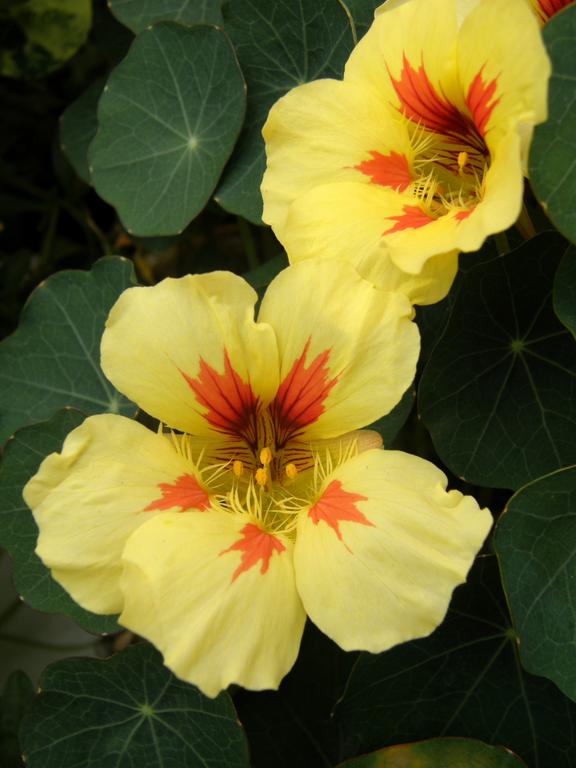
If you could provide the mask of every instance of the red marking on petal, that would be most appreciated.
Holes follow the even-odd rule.
[[[270,560],[274,552],[280,553],[287,550],[283,543],[273,535],[263,530],[254,524],[247,524],[241,529],[242,537],[230,547],[220,553],[221,555],[233,551],[238,551],[242,553],[240,565],[236,569],[232,577],[232,581],[236,580],[241,573],[247,571],[262,561],[260,573],[264,574],[268,571]]]
[[[220,432],[245,438],[250,443],[254,433],[256,416],[259,403],[258,399],[254,394],[250,384],[245,382],[233,368],[227,351],[224,350],[224,373],[220,374],[201,358],[199,375],[194,379],[181,370],[183,376],[195,394],[197,401],[208,409],[204,416],[210,425]]]
[[[459,221],[465,220],[466,219],[474,212],[475,208],[476,207],[473,207],[468,209],[459,211],[455,214],[455,219]]]
[[[193,475],[184,474],[176,479],[175,483],[160,483],[158,486],[162,494],[160,498],[152,502],[143,511],[161,510],[161,511],[169,509],[173,507],[180,507],[182,512],[191,509],[195,509],[203,511],[211,507],[209,495]]]
[[[354,167],[357,170],[370,177],[373,183],[390,187],[398,191],[403,192],[409,187],[412,181],[412,176],[408,160],[406,156],[394,151],[387,155],[384,155],[377,151],[370,151],[369,153],[372,159],[365,161]]]
[[[404,54],[403,59],[403,66],[399,80],[391,79],[400,101],[400,110],[407,118],[431,131],[449,136],[453,135],[464,136],[469,133],[470,125],[466,117],[452,104],[437,92],[428,77],[423,64],[416,70]]]
[[[311,342],[309,338],[300,357],[296,360],[287,375],[281,383],[271,408],[277,427],[277,441],[279,447],[305,427],[315,422],[325,410],[324,403],[330,392],[337,382],[339,377],[329,378],[329,369],[327,365],[330,353],[330,348],[317,355],[306,368],[306,359]]]
[[[496,106],[500,101],[500,98],[493,100],[497,85],[497,77],[488,83],[483,82],[482,72],[483,66],[473,80],[469,88],[466,98],[466,103],[472,115],[474,123],[479,134],[484,137],[487,131],[487,127],[493,111]]]
[[[539,7],[539,14],[544,22],[550,19],[554,15],[564,8],[571,4],[572,0],[537,0],[537,4]]]
[[[419,206],[405,205],[403,208],[403,213],[397,216],[393,216],[387,217],[392,221],[397,222],[389,229],[382,234],[386,235],[407,229],[416,229],[424,226],[435,220],[431,215],[424,211]]]
[[[356,506],[358,502],[368,500],[365,496],[344,490],[340,481],[333,479],[320,498],[310,509],[308,513],[314,524],[318,525],[321,520],[334,530],[338,538],[342,541],[342,535],[338,524],[343,521],[348,521],[373,527],[373,523],[368,520],[363,513],[358,510]]]

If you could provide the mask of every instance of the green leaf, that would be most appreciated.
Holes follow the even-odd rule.
[[[37,471],[43,459],[52,452],[59,451],[66,435],[83,421],[83,415],[73,410],[64,410],[55,415],[51,420],[19,430],[6,444],[0,468],[0,544],[10,552],[14,566],[14,579],[17,590],[30,606],[46,612],[61,612],[68,615],[88,630],[96,632],[112,632],[119,630],[113,617],[97,616],[79,607],[53,578],[35,553],[38,531],[31,512],[22,498],[23,487]]]
[[[91,271],[62,271],[49,278],[33,292],[24,308],[17,331],[0,345],[0,443],[23,425],[49,418],[56,411],[67,406],[75,407],[87,414],[109,412],[133,415],[136,407],[113,388],[100,369],[100,341],[107,315],[121,292],[135,282],[132,264],[126,259],[110,257],[97,261]]]
[[[503,580],[519,639],[522,662],[528,671],[551,678],[567,696],[576,699],[576,667],[574,663],[576,648],[576,584],[574,579],[576,554],[576,467],[570,467],[538,479],[518,491],[512,498],[499,522],[495,539],[495,546],[500,562]]]
[[[438,738],[417,743],[394,746],[342,763],[339,768],[526,768],[524,763],[504,747],[493,747],[476,740],[450,738]]]
[[[224,692],[215,699],[207,699],[193,687],[177,679],[163,666],[160,654],[146,644],[138,644],[105,661],[85,659],[68,659],[49,666],[41,681],[41,691],[23,723],[21,738],[27,765],[32,768],[126,768],[133,766],[141,768],[217,768],[248,768],[248,753],[244,735],[228,695]]]
[[[352,30],[347,13],[338,0],[276,0],[273,4],[266,0],[236,0],[223,6],[225,28],[235,47],[248,87],[248,96],[246,121],[236,148],[214,197],[222,207],[255,223],[261,223],[262,205],[260,186],[265,166],[265,153],[261,130],[272,104],[293,87],[321,77],[340,77],[346,60],[353,46]]]
[[[422,420],[430,432],[438,454],[451,470],[468,481],[480,485],[516,489],[539,475],[576,462],[576,399],[574,395],[576,372],[576,346],[571,335],[559,322],[554,312],[551,299],[553,276],[564,248],[564,240],[555,233],[544,233],[507,255],[474,268],[464,275],[443,336],[433,350],[423,374],[419,392],[419,404]]]
[[[221,0],[109,0],[109,7],[116,18],[137,34],[153,24],[163,21],[172,21],[188,26],[199,23],[216,24],[222,24]]]
[[[270,283],[281,271],[289,266],[287,257],[285,253],[281,253],[243,275],[244,279],[256,290],[266,288]]]
[[[35,693],[33,686],[26,674],[18,670],[11,674],[5,684],[0,700],[0,765],[4,768],[22,768],[21,754],[18,736],[18,732],[21,720],[33,701]]]
[[[555,276],[554,285],[554,308],[557,315],[560,320],[572,333],[576,338],[576,247],[570,246],[564,255],[561,261]]]
[[[9,35],[10,45],[4,45],[0,53],[0,74],[9,76],[30,78],[43,76],[56,69],[71,58],[86,40],[90,29],[92,17],[92,0],[13,0],[0,5],[0,23],[3,28],[3,36],[5,44]]]
[[[415,396],[415,391],[411,386],[404,394],[400,401],[391,412],[366,428],[378,431],[382,437],[385,447],[389,448],[407,420],[414,404]]]
[[[374,11],[383,4],[378,0],[342,0],[342,2],[348,9],[353,20],[357,40],[359,41],[369,29],[374,19]]]
[[[549,85],[549,114],[547,122],[536,127],[532,144],[529,161],[530,178],[535,193],[549,216],[560,231],[573,241],[576,241],[576,208],[573,203],[576,198],[576,169],[574,159],[576,151],[576,91],[574,84],[576,77],[576,6],[572,5],[554,16],[543,29],[543,38],[552,62],[553,72]]]
[[[517,657],[517,643],[507,615],[505,602],[499,590],[495,557],[480,559],[469,578],[469,583],[456,590],[447,619],[430,637],[404,644],[382,654],[361,654],[334,715],[343,728],[342,739],[349,756],[386,746],[432,738],[437,736],[475,738],[490,744],[505,745],[519,755],[530,768],[572,768],[576,763],[576,706],[562,695],[551,682],[524,672]]]
[[[143,32],[136,38],[124,60],[113,70],[98,104],[98,130],[89,150],[90,171],[97,193],[114,206],[128,231],[142,236],[178,234],[201,211],[211,195],[234,145],[244,119],[246,92],[242,75],[232,47],[221,29],[203,25],[187,28],[171,22],[163,22]]]
[[[60,143],[62,150],[78,175],[87,183],[92,183],[88,163],[88,148],[97,131],[97,105],[105,84],[105,80],[101,79],[91,85],[80,97],[70,104],[61,116],[60,127]]]

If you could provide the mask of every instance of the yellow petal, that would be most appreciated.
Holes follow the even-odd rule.
[[[445,492],[446,476],[430,463],[420,458],[396,451],[371,450],[358,455],[335,470],[326,480],[315,504],[300,514],[294,557],[297,586],[307,613],[319,628],[346,650],[360,649],[381,652],[399,643],[429,634],[444,618],[453,589],[463,581],[493,522],[488,510],[480,509],[474,499],[455,491]]]
[[[416,274],[400,269],[391,258],[389,249],[385,243],[384,232],[395,223],[386,217],[402,214],[403,205],[414,205],[414,200],[377,185],[353,183],[324,184],[299,197],[289,209],[284,236],[284,244],[291,263],[313,258],[328,257],[352,263],[363,277],[383,290],[401,292],[415,304],[429,304],[437,302],[446,296],[456,275],[458,253],[452,244],[445,254],[433,240],[425,243],[425,254],[439,254],[435,259],[418,259],[420,271]],[[423,250],[420,244],[415,254],[420,258]],[[411,261],[407,258],[402,262],[411,265]],[[409,239],[405,236],[400,241]]]
[[[271,283],[262,302],[259,319],[272,325],[276,333],[281,363],[281,385],[275,401],[277,418],[297,427],[297,431],[308,439],[332,438],[369,424],[392,409],[412,382],[419,351],[419,333],[412,320],[413,310],[408,300],[400,294],[383,292],[361,278],[350,265],[334,260],[311,260],[294,265],[285,270]]]
[[[461,86],[469,105],[475,104],[475,122],[481,121],[489,148],[512,129],[520,129],[523,142],[523,154],[526,154],[534,125],[545,120],[547,115],[547,86],[551,71],[551,66],[544,46],[536,17],[524,0],[480,0],[464,20],[459,34],[458,59]]]
[[[199,435],[208,435],[214,431],[237,434],[251,418],[256,398],[271,399],[278,385],[278,357],[272,328],[254,322],[253,311],[257,295],[243,279],[225,271],[163,280],[155,287],[131,288],[124,292],[110,313],[102,341],[102,366],[106,375],[117,388],[147,412],[173,428]]]
[[[106,414],[91,417],[68,435],[60,453],[53,453],[43,461],[37,473],[24,488],[24,499],[32,510],[39,529],[37,552],[57,580],[83,607],[98,613],[116,613],[122,609],[122,597],[118,583],[122,568],[120,558],[127,539],[136,528],[164,509],[172,509],[183,500],[204,506],[207,500],[188,461],[177,451],[172,440],[149,430],[140,424],[124,417]],[[179,478],[185,478],[184,496],[173,497],[175,505],[168,506],[170,487],[176,485]],[[197,490],[195,498],[191,498],[192,482]]]
[[[295,88],[279,100],[271,109],[262,133],[266,142],[267,165],[262,184],[264,205],[263,220],[272,225],[276,235],[283,243],[290,233],[286,225],[287,210],[292,201],[320,184],[347,181],[370,184],[370,177],[356,167],[369,158],[372,151],[386,155],[392,150],[407,158],[411,153],[408,134],[401,122],[391,119],[388,105],[380,95],[363,86],[334,80],[317,80]]]
[[[168,513],[150,521],[131,536],[124,553],[125,571],[122,581],[125,603],[120,623],[150,640],[163,652],[166,665],[180,678],[196,685],[207,695],[212,697],[233,682],[254,690],[276,688],[296,659],[306,616],[295,588],[292,558],[292,543],[281,537],[273,537],[261,531],[248,519],[212,509],[204,515],[182,515]]]

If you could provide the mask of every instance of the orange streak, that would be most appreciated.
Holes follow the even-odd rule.
[[[203,511],[207,509],[211,506],[209,496],[205,489],[200,485],[194,476],[186,474],[178,477],[174,484],[166,483],[160,483],[159,486],[162,496],[148,505],[144,511],[161,510],[166,510],[175,507],[180,507],[182,512],[191,509],[196,509]]]
[[[316,421],[325,410],[324,402],[337,381],[339,377],[329,378],[329,369],[327,365],[330,353],[329,348],[317,355],[307,368],[306,359],[311,341],[310,337],[306,343],[302,354],[294,363],[288,374],[281,383],[275,398],[271,406],[271,410],[277,425],[277,435],[278,447],[282,446],[289,439],[302,429]]]
[[[571,4],[572,0],[537,0],[537,4],[540,8],[540,14],[544,21],[549,19],[565,7]]]
[[[372,523],[357,509],[356,504],[361,501],[366,501],[367,497],[344,490],[340,481],[334,479],[328,486],[320,498],[310,509],[308,513],[314,524],[318,525],[320,521],[324,522],[334,530],[338,538],[342,541],[342,536],[339,526],[339,522],[348,521],[374,527]]]
[[[386,235],[407,229],[416,229],[425,226],[436,219],[423,210],[419,206],[405,205],[403,208],[403,213],[397,216],[393,216],[387,217],[392,221],[397,222],[389,229],[384,231],[383,235]]]
[[[181,370],[181,373],[194,393],[198,402],[209,410],[204,416],[210,425],[219,431],[228,434],[243,437],[252,443],[256,415],[258,408],[258,399],[254,394],[250,384],[245,382],[234,369],[231,364],[227,350],[224,350],[224,373],[220,374],[201,358],[199,375],[194,379]]]
[[[404,192],[410,185],[412,181],[412,177],[408,160],[406,156],[394,151],[387,155],[384,155],[377,151],[370,151],[369,153],[372,159],[365,161],[354,167],[355,169],[360,171],[364,174],[370,176],[373,183],[390,187],[397,191]]]
[[[256,524],[246,524],[241,531],[243,537],[227,549],[222,551],[220,555],[237,550],[242,553],[240,565],[236,569],[232,577],[232,581],[236,580],[241,573],[247,571],[262,561],[260,573],[265,574],[268,570],[271,557],[274,552],[281,553],[287,549],[282,542],[271,534],[261,529]]]
[[[469,88],[466,98],[466,103],[472,115],[475,126],[481,136],[484,137],[487,131],[487,126],[496,105],[500,102],[500,98],[490,102],[495,93],[497,85],[497,77],[488,83],[484,83],[482,76],[483,66],[473,80]]]

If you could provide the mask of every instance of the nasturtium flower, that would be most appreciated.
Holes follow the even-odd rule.
[[[446,488],[446,477],[428,461],[401,452],[382,450],[378,433],[360,429],[390,411],[413,381],[420,343],[410,303],[404,295],[380,291],[344,263],[318,260],[289,267],[270,284],[254,320],[255,292],[240,277],[224,272],[165,280],[153,287],[128,288],[112,309],[102,341],[102,369],[113,384],[162,424],[156,432],[126,417],[109,414],[92,416],[67,436],[61,452],[49,455],[23,492],[39,526],[38,554],[59,581],[82,606],[97,613],[120,613],[120,623],[156,644],[168,667],[212,697],[233,682],[255,690],[277,687],[297,656],[306,615],[343,648],[379,651],[432,631],[443,618],[454,586],[462,582],[491,525],[491,516],[470,497]]]
[[[364,276],[381,286],[405,292],[414,303],[433,303],[447,294],[456,272],[459,251],[477,251],[487,236],[513,225],[522,208],[523,170],[533,126],[545,119],[550,66],[535,16],[525,0],[476,0],[410,0],[385,4],[347,62],[343,80],[321,79],[293,88],[272,107],[263,130],[268,163],[263,180],[264,218],[284,245],[291,262],[323,256],[352,261]]]
[[[529,0],[541,23],[544,24],[553,16],[564,8],[571,4],[574,0]]]

